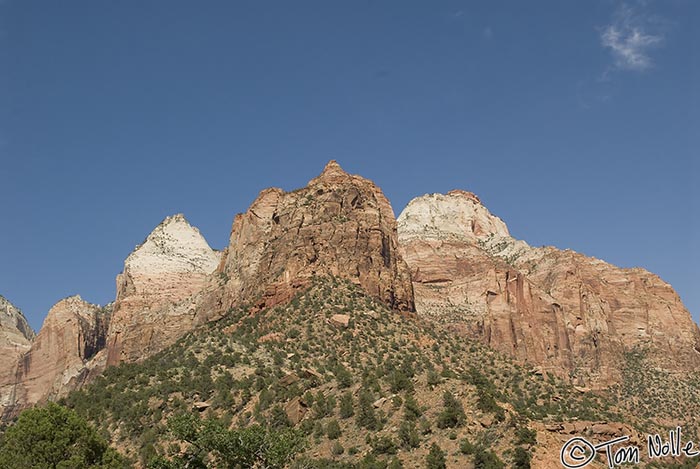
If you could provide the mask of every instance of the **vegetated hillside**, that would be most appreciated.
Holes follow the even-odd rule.
[[[178,460],[195,456],[198,449],[179,440],[188,439],[179,422],[197,426],[198,419],[213,419],[223,428],[261,428],[273,431],[294,428],[284,435],[304,443],[288,466],[300,467],[440,467],[443,455],[448,467],[528,467],[532,456],[532,467],[557,467],[560,445],[572,436],[558,422],[577,422],[576,430],[603,439],[605,432],[590,422],[633,421],[617,412],[606,395],[580,391],[552,376],[523,367],[490,349],[410,315],[400,315],[370,298],[351,283],[331,278],[320,278],[286,304],[252,314],[245,308],[233,310],[222,319],[189,333],[169,348],[140,363],[108,368],[94,383],[69,395],[63,402],[97,425],[138,466],[145,466],[157,456]],[[266,461],[269,467],[287,464],[284,459]],[[155,467],[168,467],[162,458]]]

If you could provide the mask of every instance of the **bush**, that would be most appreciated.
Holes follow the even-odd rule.
[[[337,441],[335,441],[331,447],[331,454],[335,456],[338,456],[343,454],[345,450],[341,443]]]
[[[436,443],[432,443],[428,454],[426,457],[426,465],[427,469],[446,469],[446,462],[445,453]]]
[[[346,419],[354,415],[354,411],[353,398],[350,392],[346,392],[341,396],[340,401],[340,418]]]
[[[466,416],[464,412],[462,404],[448,391],[446,391],[443,396],[444,410],[439,414],[437,424],[438,428],[452,428],[463,425],[466,420]]]
[[[475,446],[472,444],[468,438],[465,438],[460,441],[460,445],[459,448],[461,453],[467,455],[473,454],[475,450]]]
[[[372,394],[366,390],[360,392],[359,401],[359,410],[356,419],[358,426],[371,430],[378,430],[380,426],[374,410]]]
[[[432,389],[436,386],[441,383],[441,378],[439,374],[433,369],[429,370],[428,369],[427,378],[427,383]]]
[[[420,444],[420,435],[416,428],[414,423],[405,421],[400,424],[398,431],[399,440],[404,447],[409,448],[417,448]]]
[[[475,456],[474,465],[475,469],[502,469],[505,467],[503,462],[500,460],[496,454],[488,450],[481,448],[477,448],[475,452]]]
[[[382,436],[372,440],[371,446],[374,452],[378,454],[394,454],[398,451],[398,447],[395,441],[391,437],[387,436]]]
[[[405,400],[404,405],[404,416],[406,420],[410,421],[414,421],[418,419],[422,414],[422,410],[412,395],[408,395]]]
[[[22,412],[16,423],[7,429],[0,447],[0,466],[4,469],[21,469],[33,467],[49,467],[97,469],[113,469],[130,467],[126,461],[115,451],[109,447],[106,441],[84,420],[71,410],[50,402],[46,407],[39,407]]]
[[[530,429],[526,427],[518,427],[515,431],[516,440],[516,444],[523,444],[532,445],[536,444],[536,431]]]
[[[168,422],[168,428],[175,437],[190,444],[188,452],[177,457],[175,461],[184,462],[190,467],[203,467],[203,462],[208,456],[212,458],[214,467],[257,467],[280,468],[285,467],[304,446],[303,438],[296,430],[286,428],[278,430],[266,428],[256,425],[243,428],[229,429],[216,419],[200,420],[199,416],[189,413],[175,415]]]
[[[389,374],[387,380],[389,384],[392,393],[397,393],[404,390],[412,392],[414,388],[411,380],[403,371],[399,370],[395,370]]]
[[[334,372],[335,377],[338,383],[339,388],[346,388],[350,387],[353,383],[353,377],[351,373],[342,365],[338,365]]]
[[[341,435],[341,429],[339,424],[337,420],[333,419],[327,423],[326,428],[326,434],[329,439],[332,440],[338,439]]]
[[[530,469],[530,465],[531,457],[530,453],[522,447],[517,447],[514,454],[513,467],[516,469]]]

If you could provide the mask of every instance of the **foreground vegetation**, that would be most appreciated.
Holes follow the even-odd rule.
[[[61,404],[93,426],[136,466],[160,469],[217,467],[222,468],[380,468],[425,467],[527,468],[543,448],[537,437],[547,423],[571,421],[631,421],[624,408],[611,405],[610,394],[580,393],[554,376],[523,367],[492,350],[415,317],[403,317],[381,305],[350,284],[334,279],[320,279],[286,305],[252,314],[245,308],[230,311],[226,317],[188,334],[171,347],[139,364],[126,364],[110,369],[88,386],[69,395]],[[347,314],[348,324],[333,317]]]

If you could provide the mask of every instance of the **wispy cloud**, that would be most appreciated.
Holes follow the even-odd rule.
[[[615,13],[612,22],[601,30],[600,37],[602,45],[610,51],[614,59],[614,68],[621,70],[643,71],[651,67],[653,63],[650,54],[651,49],[663,43],[664,35],[660,32],[652,32],[655,22],[653,17],[645,14],[640,7],[635,7],[623,4]]]

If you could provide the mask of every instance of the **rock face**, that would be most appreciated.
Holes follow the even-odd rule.
[[[273,188],[262,191],[246,213],[237,215],[234,221],[229,244],[217,273],[224,283],[218,310],[224,311],[231,306],[245,303],[259,309],[287,301],[314,276],[335,276],[347,279],[359,285],[370,294],[396,310],[409,311],[414,310],[413,293],[408,268],[398,252],[396,222],[392,208],[380,189],[369,180],[345,173],[335,161],[331,161],[317,178],[311,180],[307,187],[287,193],[280,189]],[[218,308],[202,308],[213,311]]]
[[[17,365],[20,357],[30,349],[34,334],[20,310],[0,295],[0,354],[2,358],[0,362],[0,415],[4,414],[5,410],[15,400],[15,377]]]
[[[603,386],[618,380],[623,353],[634,346],[647,347],[656,352],[651,355],[669,370],[689,370],[700,365],[700,331],[672,288],[656,276],[642,269],[623,269],[577,253],[551,248],[533,248],[509,235],[506,225],[486,209],[474,194],[454,190],[446,195],[436,194],[420,197],[410,202],[398,219],[398,228],[401,251],[411,269],[418,313],[451,323],[454,328],[482,340],[497,349],[561,375],[567,375],[580,384]]]
[[[220,261],[220,253],[212,249],[198,230],[190,225],[182,215],[178,214],[165,219],[126,259],[123,272],[117,276],[117,295],[107,341],[107,365],[113,365],[123,361],[131,362],[149,356],[167,346],[193,326],[195,303],[185,301],[201,291],[207,282],[207,276],[214,271]]]
[[[30,349],[19,361],[16,374],[17,380],[15,406],[21,408],[27,405],[57,399],[64,396],[82,383],[88,371],[88,363],[104,346],[110,318],[111,305],[104,308],[84,301],[80,296],[73,296],[62,300],[52,307]]]

